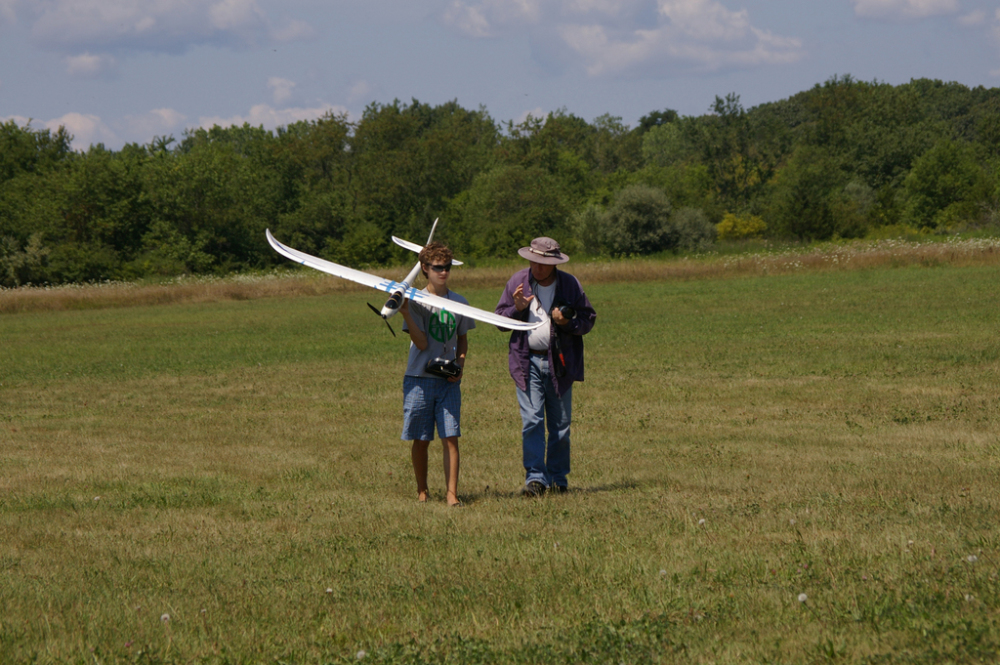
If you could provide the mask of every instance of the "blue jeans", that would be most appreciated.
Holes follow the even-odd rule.
[[[571,388],[559,397],[556,393],[547,357],[531,354],[530,369],[525,391],[516,388],[522,421],[523,464],[526,471],[526,483],[537,480],[547,487],[553,485],[566,486],[570,463]],[[545,437],[547,423],[548,445]]]

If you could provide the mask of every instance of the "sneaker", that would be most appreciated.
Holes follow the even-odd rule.
[[[545,485],[538,481],[529,481],[522,490],[522,496],[535,497],[543,495],[547,489]]]

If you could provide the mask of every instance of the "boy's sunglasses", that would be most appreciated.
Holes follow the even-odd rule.
[[[433,271],[438,273],[447,271],[451,272],[452,264],[450,263],[442,265],[430,265],[430,267]]]

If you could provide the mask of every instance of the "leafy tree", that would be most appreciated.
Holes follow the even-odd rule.
[[[598,173],[606,175],[622,170],[627,171],[633,171],[642,165],[642,136],[632,131],[623,123],[621,118],[606,114],[594,119],[593,126],[595,130],[594,137],[594,168]]]
[[[692,124],[690,136],[700,153],[700,160],[707,166],[720,198],[729,208],[740,209],[747,207],[763,192],[779,161],[780,156],[774,149],[776,142],[770,134],[778,130],[771,117],[756,118],[744,110],[737,95],[729,94],[724,98],[716,97],[711,114]]]
[[[548,114],[544,120],[530,116],[518,125],[508,122],[505,135],[501,136],[496,152],[497,159],[503,163],[541,169],[551,175],[566,201],[574,207],[587,199],[588,193],[600,179],[595,149],[597,130],[581,118],[562,110]],[[605,136],[611,144],[616,131],[615,123],[608,119],[609,126],[605,128]]]
[[[643,136],[641,149],[643,161],[646,165],[661,167],[668,167],[688,159],[692,156],[693,148],[680,123],[675,122],[652,127]]]
[[[38,174],[43,173],[62,163],[72,155],[71,147],[72,137],[63,126],[54,133],[47,129],[33,130],[30,126],[20,127],[12,120],[0,123],[0,185],[21,174]]]
[[[918,78],[900,86],[837,76],[786,99],[744,110],[737,95],[718,97],[704,116],[682,116],[668,109],[647,114],[633,130],[609,114],[588,122],[564,110],[498,127],[483,108],[468,111],[453,101],[436,107],[418,102],[371,105],[357,122],[335,114],[269,131],[249,125],[190,130],[177,142],[170,135],[114,152],[99,146],[73,153],[65,128],[52,132],[0,121],[0,278],[5,284],[55,282],[208,271],[223,272],[284,263],[265,243],[262,230],[269,228],[291,245],[353,265],[399,261],[405,253],[390,242],[390,236],[423,237],[435,216],[444,219],[438,233],[466,258],[508,255],[537,235],[550,235],[589,253],[632,254],[703,245],[711,239],[715,224],[729,220],[764,220],[767,234],[812,239],[859,236],[880,225],[902,223],[963,229],[1000,219],[1000,90]]]
[[[995,158],[1000,156],[1000,90],[996,95],[988,98],[978,104],[971,109],[970,114],[972,133],[970,140],[981,146],[987,155]]]
[[[647,132],[655,128],[665,126],[677,121],[681,118],[676,111],[671,109],[665,109],[661,111],[654,111],[641,117],[638,125],[634,131],[639,135],[643,135]]]
[[[0,286],[9,287],[15,287],[25,284],[38,283],[44,281],[46,259],[51,250],[42,245],[41,234],[36,233],[31,236],[23,249],[15,238],[9,237],[0,238]]]
[[[287,202],[279,213],[273,231],[284,243],[317,255],[332,241],[337,242],[342,239],[348,227],[357,216],[357,196],[352,187],[354,168],[354,156],[349,147],[354,126],[345,116],[329,113],[314,121],[301,121],[277,130],[276,145],[276,168],[279,175],[281,195]]]
[[[850,181],[839,191],[833,191],[831,204],[837,234],[843,237],[863,237],[869,229],[880,225],[876,216],[879,206],[875,190],[862,181],[856,179]]]
[[[448,218],[461,220],[455,231],[448,230],[447,236],[464,256],[512,256],[535,237],[546,235],[559,239],[564,233],[569,212],[552,175],[539,167],[525,167],[518,165],[500,165],[477,176],[469,190],[456,199],[448,214]]]
[[[904,181],[904,189],[907,200],[905,220],[914,226],[927,227],[949,226],[955,222],[966,221],[976,216],[989,195],[989,186],[986,174],[978,161],[975,146],[947,139],[942,139],[923,155],[918,158]]]
[[[407,108],[396,102],[387,106],[372,104],[357,125],[350,143],[355,165],[352,180],[352,188],[357,204],[356,217],[377,224],[388,246],[391,233],[410,235],[417,229],[425,231],[450,200],[472,184],[474,178],[490,159],[497,140],[496,127],[485,111],[468,112],[454,102],[438,107],[431,107],[415,101]]]
[[[767,223],[783,234],[793,236],[801,240],[816,240],[827,239],[837,234],[838,230],[832,204],[832,196],[842,185],[843,176],[835,166],[837,160],[830,157],[829,151],[817,147],[803,146],[797,150],[782,171],[770,209]]]

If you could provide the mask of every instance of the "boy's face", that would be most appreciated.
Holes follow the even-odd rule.
[[[437,291],[442,288],[447,288],[447,284],[451,273],[451,261],[444,262],[437,259],[434,263],[423,264],[423,268],[427,275],[428,281],[432,283]],[[439,270],[434,269],[439,268]]]

